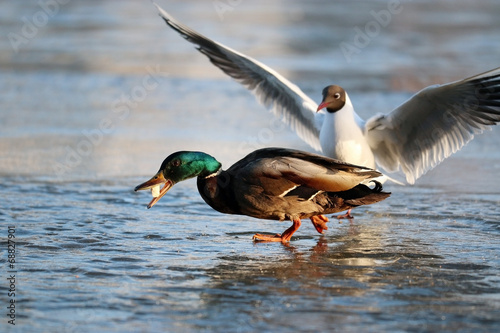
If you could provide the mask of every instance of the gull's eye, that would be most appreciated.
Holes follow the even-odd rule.
[[[339,99],[340,97],[340,93],[335,93],[334,96],[335,99]]]

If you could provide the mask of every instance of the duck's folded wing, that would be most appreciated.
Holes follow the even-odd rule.
[[[431,86],[424,89],[386,116],[376,116],[368,120],[365,128],[368,141],[380,166],[390,172],[396,171],[400,168],[404,173],[408,183],[413,184],[419,177],[456,151],[460,149],[476,135],[500,122],[500,67],[488,72],[466,79],[448,84]]]
[[[198,50],[209,58],[212,63],[255,94],[258,99],[266,106],[271,108],[272,112],[288,125],[307,143],[317,151],[321,151],[319,139],[319,130],[321,126],[321,113],[316,117],[317,104],[305,94],[296,86],[276,72],[258,61],[227,47],[204,36],[174,19],[171,15],[155,4],[166,23],[188,41],[198,46]]]
[[[320,191],[333,192],[339,192],[351,189],[368,179],[375,178],[381,176],[379,172],[361,167],[351,166],[347,169],[345,164],[339,164],[340,169],[335,168],[333,164],[328,165],[312,163],[306,160],[289,157],[263,159],[252,165],[252,172],[248,172],[249,178],[260,179],[259,182],[266,185],[265,190],[274,192],[275,188],[283,189],[283,195],[299,186],[302,186]],[[286,188],[282,187],[286,184]]]

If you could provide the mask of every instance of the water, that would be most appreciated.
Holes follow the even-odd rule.
[[[88,332],[186,331],[249,332],[261,331],[424,332],[444,331],[489,332],[500,329],[500,191],[496,185],[500,169],[499,128],[482,135],[411,186],[386,185],[393,195],[384,202],[355,210],[354,223],[331,221],[329,230],[321,237],[306,220],[289,245],[252,243],[251,236],[257,232],[283,232],[290,224],[223,215],[213,211],[199,198],[194,181],[179,184],[151,210],[144,209],[150,198],[146,193],[134,193],[132,189],[155,173],[164,157],[179,149],[199,149],[215,155],[226,167],[252,150],[269,145],[308,149],[296,136],[271,118],[247,91],[221,74],[188,44],[163,24],[150,2],[120,1],[69,2],[44,12],[48,19],[14,51],[8,33],[22,34],[24,22],[44,22],[40,2],[7,2],[1,14],[0,88],[2,92],[0,119],[0,208],[2,259],[0,279],[1,331],[46,332]],[[347,88],[358,111],[364,117],[391,109],[426,85],[458,79],[498,67],[500,5],[493,1],[434,3],[430,1],[404,2],[385,27],[347,61],[339,47],[341,42],[352,43],[359,29],[375,19],[371,12],[388,9],[386,1],[336,2],[257,1],[227,2],[226,12],[217,12],[213,2],[160,1],[162,6],[187,24],[275,68],[318,100],[323,86],[334,82]],[[10,226],[16,228],[15,298],[8,295],[7,239]],[[9,325],[6,308],[12,298],[16,301],[16,326]]]

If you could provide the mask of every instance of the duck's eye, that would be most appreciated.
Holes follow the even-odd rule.
[[[339,94],[341,93],[335,93],[334,96],[335,99],[339,99],[341,95]]]
[[[177,159],[178,160],[175,160],[172,162],[173,166],[177,167],[181,165],[181,161]]]

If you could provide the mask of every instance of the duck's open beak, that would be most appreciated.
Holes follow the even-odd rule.
[[[135,187],[135,191],[151,189],[152,194],[154,198],[148,205],[147,208],[149,209],[161,199],[173,185],[173,181],[165,179],[161,171],[154,176],[149,180]],[[163,184],[165,185],[160,189],[160,186]]]

